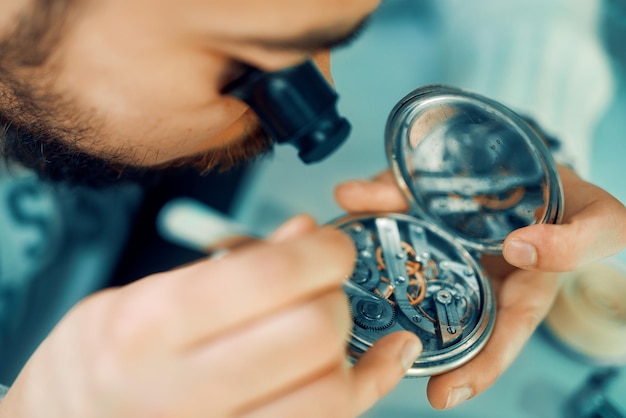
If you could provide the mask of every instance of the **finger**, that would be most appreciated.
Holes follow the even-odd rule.
[[[415,335],[407,332],[402,332],[389,335],[378,341],[359,361],[353,368],[346,367],[345,363],[337,366],[331,372],[301,386],[292,392],[283,394],[267,404],[245,415],[246,418],[287,416],[318,417],[326,416],[341,417],[352,417],[360,414],[370,407],[396,385],[421,352],[421,344]]]
[[[305,215],[299,215],[292,218],[280,226],[269,238],[270,241],[275,242],[279,242],[301,235],[312,232],[317,228],[317,223],[311,216]]]
[[[116,309],[119,315],[127,315],[126,326],[119,330],[119,338],[132,337],[139,332],[147,340],[154,338],[182,345],[190,344],[227,331],[318,295],[341,287],[343,281],[352,271],[356,257],[353,242],[349,237],[334,228],[324,227],[311,233],[276,243],[266,242],[250,245],[217,260],[206,260],[182,269],[156,275],[130,285],[124,292],[125,297],[118,298]]]
[[[419,339],[415,334],[408,332],[397,332],[386,336],[381,339],[361,357],[353,369],[355,414],[360,414],[369,408],[392,389],[405,375],[407,371],[422,352],[422,345]]]
[[[508,262],[520,268],[559,272],[574,270],[587,263],[618,253],[626,246],[626,209],[623,204],[606,192],[589,183],[583,181],[568,169],[562,169],[562,177],[565,191],[565,210],[564,223],[560,225],[536,225],[516,230],[505,239],[502,253]]]
[[[485,347],[474,359],[457,369],[430,379],[427,391],[430,403],[436,409],[445,409],[453,407],[482,392],[492,385],[502,372],[507,369],[548,311],[558,290],[558,279],[556,275],[518,270],[504,281],[499,294],[497,315],[493,332]]]
[[[335,198],[340,207],[349,212],[393,211],[405,211],[409,208],[406,199],[397,185],[391,172],[388,169],[371,180],[356,180],[343,183],[336,187],[335,192]]]
[[[318,227],[316,222],[310,215],[299,215],[290,219],[280,226],[267,240],[271,242],[279,242],[312,232]],[[257,237],[245,235],[234,235],[225,238],[215,243],[211,247],[207,247],[203,250],[216,258],[220,258],[234,250],[239,249],[245,246],[257,243],[261,240]]]
[[[351,377],[349,367],[344,363],[339,363],[329,371],[313,380],[305,382],[290,392],[280,394],[270,401],[260,405],[249,406],[238,414],[234,414],[235,417],[248,418],[264,418],[287,417],[309,418],[328,417],[353,417],[350,384]]]
[[[195,371],[195,382],[191,381],[190,387],[206,391],[206,386],[202,384],[206,379],[206,373],[210,373],[212,379],[220,382],[219,387],[211,387],[208,393],[200,393],[197,397],[199,402],[231,405],[262,404],[275,397],[277,393],[284,393],[305,381],[310,380],[328,371],[331,367],[345,360],[345,343],[351,324],[347,300],[341,289],[265,318],[243,328],[187,350],[185,369]]]

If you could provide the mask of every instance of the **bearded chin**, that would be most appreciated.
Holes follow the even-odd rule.
[[[259,123],[253,123],[248,126],[246,130],[239,138],[229,142],[226,146],[195,155],[178,159],[170,162],[160,168],[192,167],[204,174],[208,173],[215,170],[222,172],[229,170],[245,162],[253,160],[270,153],[273,149],[273,141]]]

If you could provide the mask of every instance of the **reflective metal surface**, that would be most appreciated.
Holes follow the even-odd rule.
[[[555,163],[540,135],[522,118],[501,104],[478,95],[447,86],[426,86],[413,91],[394,107],[387,122],[386,139],[388,159],[398,183],[412,206],[411,216],[395,214],[374,214],[345,217],[333,222],[351,236],[358,250],[358,259],[353,274],[343,287],[349,298],[354,326],[350,344],[351,356],[356,359],[383,336],[398,330],[408,330],[419,336],[424,346],[423,353],[408,372],[407,376],[426,376],[442,373],[464,364],[480,351],[490,336],[495,319],[495,302],[491,285],[473,256],[501,253],[503,240],[515,229],[539,223],[556,223],[560,221],[563,204],[562,188]]]
[[[386,139],[388,158],[397,179],[416,213],[454,234],[466,246],[485,253],[500,253],[504,237],[517,228],[540,223],[559,223],[563,204],[562,189],[554,161],[539,135],[519,116],[501,104],[481,96],[451,87],[435,85],[423,87],[413,91],[398,103],[392,111],[387,124]]]
[[[374,214],[365,216],[346,216],[333,223],[350,235],[358,249],[358,259],[352,276],[345,284],[344,289],[349,298],[354,325],[350,346],[352,358],[357,358],[383,336],[399,330],[409,330],[420,337],[424,350],[408,372],[407,376],[425,376],[438,374],[457,367],[473,358],[485,344],[492,330],[495,317],[495,305],[490,284],[471,255],[450,236],[436,226],[410,216],[395,214]]]

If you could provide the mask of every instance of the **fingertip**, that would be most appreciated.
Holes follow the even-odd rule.
[[[360,194],[363,193],[364,181],[360,180],[350,180],[352,181],[347,181],[336,186],[334,190],[334,196],[337,203],[341,208],[347,211],[352,211],[355,206],[354,203],[354,199],[358,199]]]
[[[510,264],[521,269],[528,270],[545,269],[551,261],[554,265],[555,249],[559,248],[558,241],[563,239],[562,234],[559,230],[563,225],[537,224],[518,229],[507,236],[503,244],[503,258]],[[557,263],[561,263],[564,261],[561,255]]]
[[[468,385],[463,386],[451,388],[448,392],[445,405],[444,405],[443,409],[450,409],[458,406],[473,396],[473,392],[472,388]]]
[[[511,233],[505,240],[503,247],[503,255],[506,261],[512,265],[525,270],[539,270],[549,272],[561,272],[574,270],[581,264],[587,262],[590,253],[585,253],[584,250],[588,243],[584,242],[584,233],[578,230],[578,224],[563,224],[559,225],[545,224],[538,224],[518,229]]]
[[[503,256],[508,263],[516,267],[526,269],[533,269],[537,266],[538,256],[537,249],[534,244],[517,238],[513,238],[505,241],[503,248]]]
[[[468,383],[462,383],[462,380],[454,377],[454,371],[447,374],[431,377],[427,387],[427,395],[429,402],[434,409],[439,410],[444,410],[456,407],[474,396],[476,392],[472,385]]]

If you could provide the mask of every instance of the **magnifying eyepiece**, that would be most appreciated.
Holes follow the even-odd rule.
[[[339,115],[336,108],[338,96],[314,64],[309,60],[301,64],[273,72],[265,72],[250,66],[244,76],[224,88],[223,93],[234,96],[245,102],[255,111],[267,133],[278,143],[289,143],[297,148],[300,159],[307,164],[317,162],[325,158],[333,152],[346,140],[351,128],[347,120]]]

